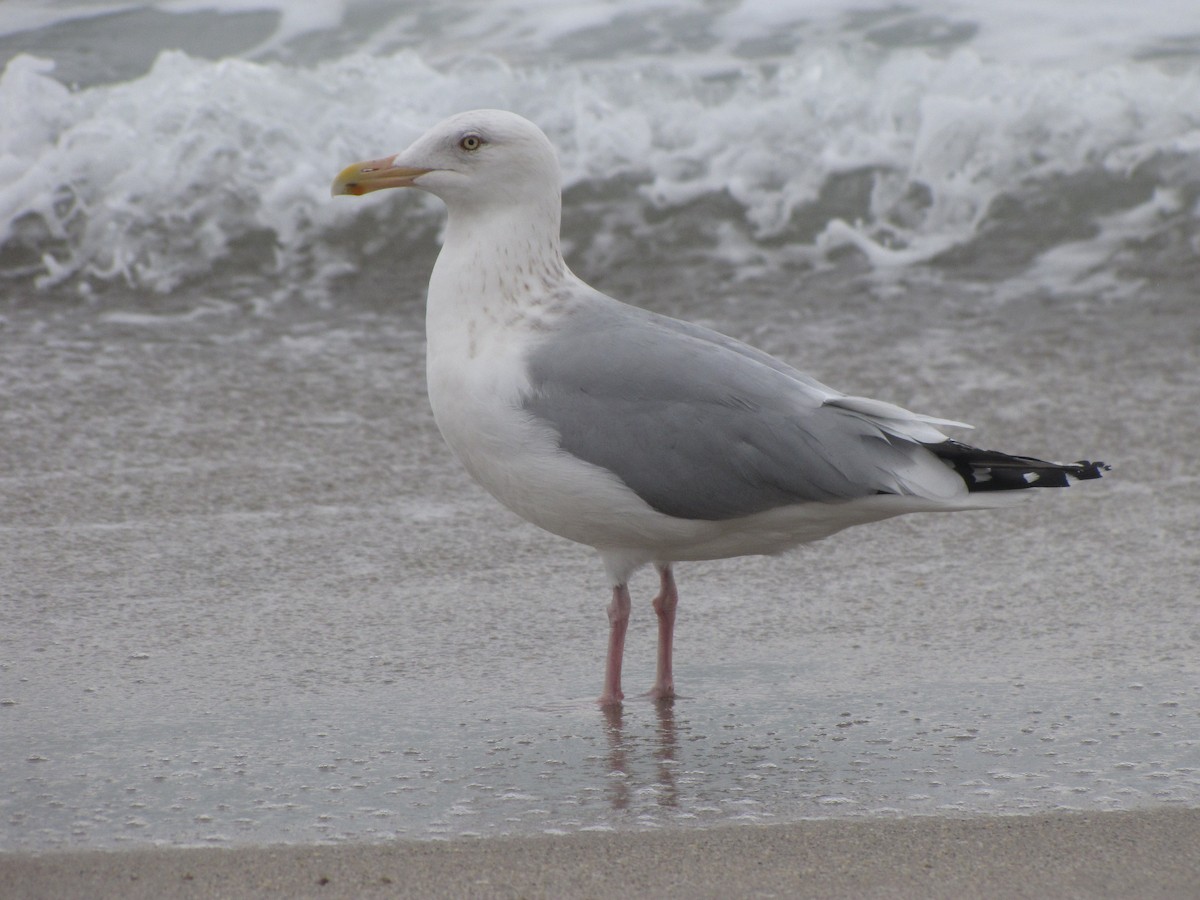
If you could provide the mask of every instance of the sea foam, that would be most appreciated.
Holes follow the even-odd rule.
[[[330,177],[349,162],[400,150],[434,121],[462,109],[489,105],[513,109],[540,123],[560,150],[566,180],[568,237],[596,265],[651,240],[690,240],[696,251],[779,264],[816,264],[851,251],[881,270],[976,259],[1010,246],[1005,278],[1033,270],[1068,285],[1133,243],[1171,234],[1178,263],[1197,239],[1200,186],[1200,68],[1121,59],[1094,70],[985,56],[967,35],[935,47],[910,40],[817,40],[825,31],[771,5],[744,3],[709,28],[719,44],[582,59],[515,62],[495,54],[434,52],[428,46],[351,52],[304,63],[271,57],[211,59],[165,50],[145,74],[127,81],[70,88],[56,80],[52,61],[23,54],[11,60],[0,78],[0,271],[45,289],[119,282],[163,293],[222,268],[269,279],[286,290],[315,291],[388,243],[429,242],[442,215],[434,202],[407,202],[401,220],[393,202],[345,203],[328,196]],[[543,46],[617,21],[575,7],[520,38]],[[769,54],[760,45],[768,29],[810,29]],[[319,31],[327,22],[292,17],[289,35]],[[1022,236],[1009,220],[1014,209],[1036,212]],[[587,220],[573,218],[571,204],[586,196]]]

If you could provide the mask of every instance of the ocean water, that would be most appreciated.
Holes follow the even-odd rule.
[[[1200,12],[1192,2],[1088,3],[577,2],[103,2],[6,0],[0,17],[0,849],[435,838],[857,816],[976,815],[1200,804],[1200,481],[1193,472],[1200,416]],[[511,108],[539,122],[561,152],[567,259],[583,278],[622,299],[705,323],[776,353],[834,386],[977,424],[979,443],[1042,456],[1108,458],[1111,476],[1003,513],[908,519],[853,531],[781,558],[682,566],[676,704],[631,700],[619,715],[597,711],[608,589],[591,554],[518,522],[471,484],[443,447],[424,400],[422,298],[443,218],[437,201],[414,192],[330,199],[329,181],[346,163],[397,151],[444,115],[481,105]],[[631,687],[653,678],[652,577],[638,581],[626,666]]]
[[[539,122],[560,149],[567,182],[568,226],[576,266],[594,271],[631,256],[648,238],[675,243],[684,258],[739,267],[822,267],[848,254],[879,270],[924,266],[1002,282],[1033,274],[1043,285],[1119,294],[1132,292],[1149,271],[1194,277],[1200,132],[1194,99],[1200,92],[1200,14],[1186,2],[1033,4],[939,3],[847,8],[840,3],[559,3],[511,2],[385,3],[14,3],[0,14],[0,274],[12,283],[86,296],[116,285],[166,294],[224,276],[257,279],[260,294],[319,296],[369,258],[425,251],[441,221],[437,203],[405,203],[402,229],[395,204],[329,203],[328,181],[345,162],[401,149],[432,122],[467,107],[509,107]],[[376,228],[388,224],[386,251]]]

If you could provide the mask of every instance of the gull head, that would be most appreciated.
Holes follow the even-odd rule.
[[[555,152],[547,137],[537,126],[515,113],[498,110],[476,110],[457,114],[437,124],[405,150],[390,157],[354,163],[340,172],[331,186],[332,195],[359,195],[386,188],[414,186],[440,197],[449,207],[484,208],[560,202],[561,174]]]

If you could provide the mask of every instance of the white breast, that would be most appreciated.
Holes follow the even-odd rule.
[[[502,326],[475,315],[451,322],[430,323],[427,374],[430,401],[438,427],[450,448],[475,480],[511,510],[545,530],[591,546],[626,546],[653,542],[666,523],[669,531],[688,530],[686,525],[654,511],[616,477],[559,449],[556,433],[522,408],[522,398],[530,388],[523,359],[531,342],[540,339],[535,325],[526,321],[512,321]]]

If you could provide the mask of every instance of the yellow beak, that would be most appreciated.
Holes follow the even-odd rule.
[[[379,159],[354,163],[341,171],[334,180],[331,187],[331,194],[335,196],[345,194],[357,196],[380,189],[412,186],[416,178],[433,170],[430,169],[392,166],[395,155]]]

